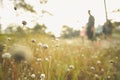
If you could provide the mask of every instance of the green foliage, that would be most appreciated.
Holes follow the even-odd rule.
[[[18,8],[19,8],[19,7],[31,12],[35,12],[34,8],[33,10],[33,5],[32,7],[29,3],[28,5],[24,0],[19,0],[19,3],[15,4],[15,7]]]
[[[114,27],[116,27],[120,26],[120,22],[113,22]]]
[[[21,80],[25,80],[26,77],[27,79],[32,80],[34,79],[30,77],[33,74],[35,74],[35,76],[34,80],[39,80],[40,78],[40,74],[45,74],[45,80],[120,80],[120,63],[119,65],[120,57],[120,53],[119,55],[120,49],[120,43],[118,38],[116,42],[116,39],[113,39],[113,41],[108,41],[104,42],[104,40],[101,40],[101,42],[100,46],[95,46],[97,45],[92,44],[86,40],[84,44],[81,44],[81,41],[82,42],[80,38],[70,39],[61,39],[57,40],[47,36],[43,34],[42,35],[36,34],[37,35],[31,34],[30,35],[23,38],[19,38],[15,36],[16,37],[11,40],[18,39],[18,41],[13,43],[20,45],[24,45],[25,47],[29,47],[33,55],[32,59],[25,61],[21,61],[21,63],[15,63],[12,56],[10,59],[4,59],[4,63],[0,65],[1,69],[2,69],[0,73],[2,73],[0,76],[1,78],[3,74],[3,80],[7,80],[7,78],[11,78],[11,80],[15,80],[12,77],[16,75],[14,73],[18,74],[16,78],[16,80],[20,79]],[[8,47],[9,48],[5,51],[10,53],[9,47],[15,48],[14,47],[13,45],[9,44],[6,43]],[[48,46],[48,48],[43,48],[43,44],[47,44]],[[9,37],[11,36],[12,38],[12,35],[1,35],[4,36]],[[109,42],[110,46],[108,45],[103,45]],[[30,40],[34,38],[35,41],[33,42]],[[1,36],[0,40],[2,38]],[[17,46],[15,47],[16,49],[17,47]],[[18,51],[20,49],[19,47]],[[39,46],[38,44],[39,42]]]
[[[33,29],[33,33],[34,33],[37,34],[35,33],[40,34],[45,34],[45,30],[48,28],[43,24],[44,25],[37,24],[33,27],[32,31]]]
[[[23,30],[23,28],[19,26],[19,28],[18,26],[15,32],[15,36],[16,35],[20,37],[22,37],[26,36],[26,32],[27,31]]]
[[[69,38],[78,37],[80,35],[80,31],[79,30],[75,30],[72,28],[68,26],[64,25],[62,30],[61,37],[64,38]]]

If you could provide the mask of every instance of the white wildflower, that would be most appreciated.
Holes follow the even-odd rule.
[[[76,67],[74,65],[70,65],[69,67],[70,69],[74,69]]]
[[[40,77],[41,79],[45,79],[45,74],[41,74]]]
[[[38,45],[40,48],[42,45],[42,43],[39,42]]]
[[[80,56],[84,57],[86,55],[83,54]]]
[[[6,39],[9,41],[11,41],[11,38],[9,37]]]
[[[49,58],[45,58],[46,61],[49,61]]]
[[[39,51],[39,48],[36,48],[36,51]]]
[[[48,46],[47,44],[43,44],[42,46],[45,50],[46,48],[47,50]]]
[[[104,69],[102,67],[101,71],[104,72]]]
[[[107,76],[108,79],[112,78],[110,77],[112,76]]]
[[[35,78],[35,74],[33,74],[32,73],[31,78]]]
[[[68,67],[67,69],[68,73],[70,70]]]
[[[90,67],[91,70],[95,70],[95,67],[91,66],[93,67]]]
[[[41,60],[41,58],[37,58],[37,61],[40,62]]]
[[[98,59],[97,64],[101,64],[101,61],[99,60]]]
[[[99,77],[98,74],[95,74],[95,77],[98,78]]]
[[[3,55],[2,53],[2,58],[6,58],[7,59],[11,58],[11,54],[9,53],[4,53]]]
[[[117,59],[118,59],[118,57],[114,57]]]
[[[24,77],[24,80],[27,80],[27,77]]]

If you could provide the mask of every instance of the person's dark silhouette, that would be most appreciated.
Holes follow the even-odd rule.
[[[93,41],[94,37],[93,34],[94,36],[94,27],[95,19],[93,15],[92,16],[90,10],[88,10],[89,17],[87,25],[87,33],[88,39]]]

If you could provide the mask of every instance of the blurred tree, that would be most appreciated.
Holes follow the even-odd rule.
[[[19,27],[16,28],[16,33],[15,31],[16,35],[21,36],[25,36],[26,35],[25,30],[21,29],[23,28],[19,26]]]
[[[115,22],[117,21],[113,22],[114,27],[116,27],[120,26],[120,22]]]
[[[5,33],[7,34],[11,34],[15,31],[13,31],[13,26],[9,26],[5,29]]]
[[[48,28],[43,24],[44,25],[36,24],[32,30],[33,30],[33,33],[45,34],[45,30]]]
[[[113,10],[112,12],[120,12],[120,9],[115,9],[117,10]]]
[[[14,10],[17,10],[18,8],[22,8],[28,11],[33,12],[37,12],[33,9],[33,5],[32,7],[29,3],[28,5],[24,0],[14,0]]]
[[[66,25],[64,25],[62,29],[61,37],[64,38],[69,38],[78,37],[80,34],[80,30],[75,30],[72,28]]]

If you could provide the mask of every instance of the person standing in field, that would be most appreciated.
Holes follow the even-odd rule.
[[[89,17],[87,25],[87,36],[89,40],[93,41],[94,39],[94,29],[95,19],[93,15],[91,15],[91,11],[89,9],[88,11]]]
[[[105,24],[103,26],[103,33],[105,34],[105,38],[111,38],[112,36],[112,30],[113,26],[110,20],[107,20]]]

